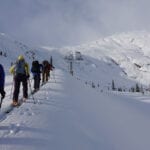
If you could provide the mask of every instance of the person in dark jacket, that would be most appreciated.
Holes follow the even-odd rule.
[[[42,71],[41,64],[40,66],[39,61],[36,60],[32,62],[31,73],[32,71],[34,82],[34,91],[32,92],[35,92],[39,90],[40,86],[40,81],[41,79],[40,74]]]
[[[5,82],[5,74],[3,66],[0,64],[0,90],[1,98],[3,99],[5,96],[4,86]]]

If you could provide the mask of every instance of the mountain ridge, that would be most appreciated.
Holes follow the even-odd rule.
[[[129,88],[137,83],[148,87],[150,82],[149,75],[150,77],[150,58],[149,56],[150,52],[149,48],[150,34],[146,32],[133,32],[131,33],[124,33],[99,39],[99,40],[78,46],[71,47],[55,48],[49,47],[31,48],[21,42],[13,39],[3,33],[0,34],[0,48],[3,52],[7,52],[7,57],[1,57],[1,63],[5,65],[7,71],[10,63],[15,61],[16,57],[21,54],[25,55],[28,62],[29,60],[30,66],[33,59],[37,59],[41,61],[45,59],[49,60],[52,55],[54,58],[54,62],[57,67],[69,72],[68,66],[68,62],[64,59],[66,55],[72,54],[74,57],[73,70],[74,68],[74,76],[83,81],[91,84],[93,82],[97,85],[101,85],[101,89],[106,89],[111,88],[111,83],[113,79],[118,87]],[[80,52],[83,57],[82,61],[75,60],[75,52]]]

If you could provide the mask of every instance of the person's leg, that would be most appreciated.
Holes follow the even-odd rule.
[[[49,73],[47,70],[46,75],[46,83],[48,81]]]
[[[14,86],[13,99],[14,102],[18,102],[18,99],[20,87],[20,81],[21,83],[20,78],[19,76],[15,76],[14,79]]]
[[[37,74],[35,77],[35,84],[34,88],[35,90],[39,89],[39,78]]]
[[[34,75],[34,87],[33,85],[35,91],[36,87],[36,75]]]
[[[26,75],[25,78],[24,76],[22,80],[23,88],[23,96],[24,98],[28,98],[28,85]]]
[[[42,75],[42,83],[46,82],[45,81],[45,72],[43,70]]]
[[[40,87],[40,74],[38,74],[37,77],[37,89],[41,88]]]

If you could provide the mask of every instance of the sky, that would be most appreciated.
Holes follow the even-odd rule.
[[[71,46],[80,44],[95,40],[101,37],[110,35],[116,33],[131,31],[136,30],[150,30],[150,25],[149,27],[150,19],[150,15],[149,11],[150,1],[148,0],[90,0],[26,0],[0,0],[0,32],[6,33],[14,38],[31,45],[59,46]]]

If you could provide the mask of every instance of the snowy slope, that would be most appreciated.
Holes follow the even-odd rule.
[[[45,59],[49,60],[51,56],[53,56],[55,65],[59,68],[69,72],[69,63],[63,58],[71,52],[74,56],[76,51],[80,51],[83,56],[83,61],[74,61],[73,64],[74,76],[79,79],[83,82],[87,82],[89,85],[93,82],[96,86],[99,85],[101,89],[107,89],[107,90],[111,88],[112,80],[114,80],[117,88],[121,87],[123,90],[128,90],[137,83],[140,85],[141,84],[147,88],[149,87],[150,79],[149,80],[150,72],[150,56],[149,58],[150,50],[149,51],[150,43],[150,34],[143,32],[135,32],[131,33],[124,33],[104,38],[93,42],[78,46],[74,47],[54,48],[49,47],[37,48],[31,48],[22,43],[12,39],[8,36],[3,33],[0,34],[0,50],[7,54],[7,57],[1,56],[0,57],[1,62],[0,63],[5,64],[6,72],[10,66],[11,62],[15,61],[17,56],[21,54],[25,55],[27,61],[31,64],[33,58],[37,59],[41,61]]]
[[[112,78],[118,86],[122,86],[129,87],[137,82],[147,85],[149,84],[149,34],[144,32],[136,33],[129,33],[117,35],[98,40],[98,41],[75,47],[66,47],[61,49],[46,47],[35,49],[30,48],[19,42],[12,39],[4,34],[0,34],[0,47],[2,51],[7,53],[7,57],[0,55],[0,61],[4,66],[6,74],[6,85],[5,89],[7,93],[2,106],[2,111],[11,103],[12,93],[12,77],[8,72],[8,68],[10,67],[10,63],[15,61],[17,55],[23,54],[31,66],[32,56],[41,61],[44,59],[49,59],[52,55],[54,63],[56,69],[52,72],[50,81],[41,88],[34,96],[35,100],[39,103],[33,105],[33,98],[31,97],[19,108],[14,109],[10,114],[4,116],[0,112],[0,150],[21,150],[47,150],[51,149],[56,150],[101,150],[149,150],[150,144],[149,140],[150,138],[149,128],[150,124],[150,106],[149,93],[143,95],[140,93],[130,93],[126,92],[122,93],[116,92],[108,92],[107,88],[111,86]],[[69,74],[69,62],[63,58],[70,53],[75,53],[75,51],[80,51],[83,56],[83,61],[74,60],[73,63],[74,77]],[[99,84],[100,88],[91,88],[88,84],[92,82]],[[31,84],[33,84],[32,75],[31,78]]]
[[[95,76],[92,80],[97,80],[104,79],[103,81],[105,86],[106,86],[108,82],[111,82],[113,78],[115,81],[119,80],[117,84],[121,83],[123,87],[124,82],[130,81],[130,85],[131,84],[134,83],[132,81],[149,86],[150,80],[149,75],[150,77],[150,48],[149,50],[150,44],[150,34],[149,34],[145,32],[135,32],[131,33],[124,33],[108,37],[89,43],[80,46],[74,47],[67,47],[63,49],[63,52],[66,48],[70,52],[75,53],[75,51],[80,51],[83,55],[85,59],[90,64],[86,66],[88,71],[82,72],[85,74],[88,72],[88,79],[90,72],[95,72],[92,74],[99,74],[99,78]],[[108,79],[106,81],[104,78]]]
[[[8,72],[10,65],[15,62],[17,57],[22,54],[23,55],[25,55],[27,60],[33,60],[31,59],[35,56],[34,52],[35,50],[31,48],[30,48],[26,45],[21,42],[20,42],[16,40],[15,40],[7,35],[3,33],[0,33],[0,54],[1,52],[0,59],[0,64],[1,62],[4,66],[7,73]]]
[[[7,150],[13,149],[18,150],[50,150],[48,149],[59,150],[97,150],[101,149],[106,150],[144,150],[148,150],[150,146],[150,133],[149,129],[150,123],[150,119],[149,115],[150,111],[150,105],[141,101],[144,100],[150,103],[149,97],[136,94],[129,95],[129,93],[125,95],[106,93],[102,93],[90,88],[73,77],[61,70],[57,69],[55,71],[55,79],[54,75],[45,86],[41,87],[41,90],[34,95],[35,98],[38,102],[38,104],[33,104],[33,99],[31,98],[19,108],[17,108],[2,121],[0,125],[0,150]]]

